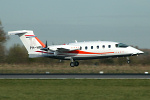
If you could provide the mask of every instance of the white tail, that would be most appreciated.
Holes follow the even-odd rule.
[[[18,35],[23,43],[28,52],[30,58],[38,57],[42,57],[44,55],[42,54],[40,49],[45,47],[45,44],[40,41],[34,34],[33,31],[29,30],[21,30],[19,31],[10,31],[9,30],[8,35]]]

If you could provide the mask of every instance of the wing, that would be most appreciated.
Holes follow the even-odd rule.
[[[70,51],[70,49],[62,48],[57,48],[57,51],[60,52],[65,52]]]
[[[80,46],[70,45],[55,45],[53,46],[48,46],[48,49],[51,51],[66,52],[69,51],[79,50],[80,48]]]

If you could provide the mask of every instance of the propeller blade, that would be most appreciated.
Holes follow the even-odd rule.
[[[46,47],[44,48],[47,48],[47,39],[45,45]]]
[[[46,48],[43,48],[41,49],[40,50],[48,51],[48,49]]]
[[[49,51],[48,50],[47,45],[47,41],[46,39],[45,47],[39,50]]]

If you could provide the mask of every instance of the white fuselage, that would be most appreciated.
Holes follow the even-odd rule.
[[[130,46],[129,46],[122,44],[120,45],[124,45],[119,47],[118,44],[119,44],[118,42],[102,41],[91,41],[87,42],[83,42],[71,43],[63,45],[59,45],[49,46],[47,47],[50,48],[52,50],[52,48],[56,51],[50,51],[47,52],[49,57],[61,59],[71,59],[71,58],[75,60],[93,59],[99,58],[112,57],[117,57],[128,56],[137,55],[143,53],[143,52]],[[56,49],[57,47],[61,47],[59,46],[66,46],[70,47],[70,51],[72,47],[73,48],[76,48],[76,50],[72,51],[61,52],[57,52]]]

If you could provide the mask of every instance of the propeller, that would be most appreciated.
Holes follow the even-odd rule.
[[[49,51],[48,50],[47,45],[47,41],[46,39],[45,47],[39,50]]]
[[[45,48],[47,48],[47,41],[46,39]]]

